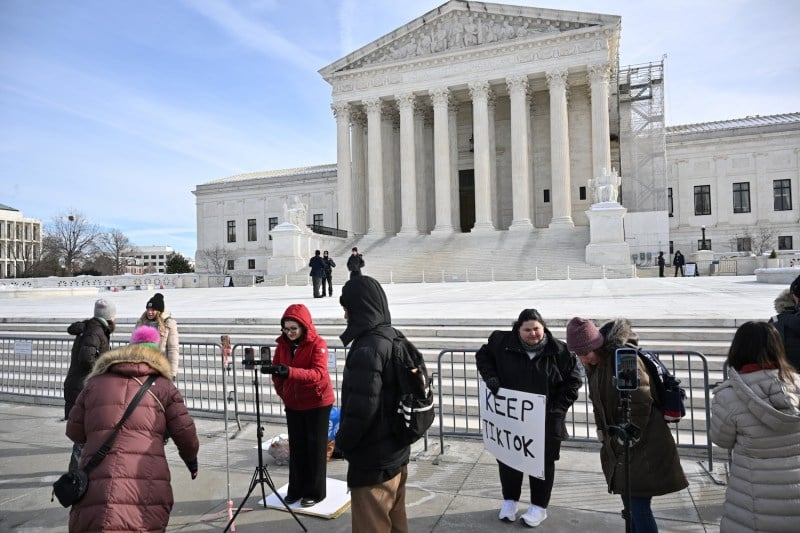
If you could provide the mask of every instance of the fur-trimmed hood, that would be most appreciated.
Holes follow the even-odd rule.
[[[794,300],[793,300],[789,289],[783,289],[774,300],[774,305],[775,311],[779,314],[783,312],[793,312],[796,307]]]
[[[607,322],[600,327],[600,332],[603,336],[604,340],[604,345],[612,350],[618,347],[630,344],[638,346],[639,335],[633,331],[632,326],[629,320],[624,318],[616,318]]]
[[[127,346],[107,352],[100,356],[95,363],[93,370],[87,379],[90,379],[95,376],[106,373],[114,365],[122,363],[143,363],[155,370],[161,375],[171,381],[172,374],[170,364],[167,358],[159,351],[148,346],[139,344]]]

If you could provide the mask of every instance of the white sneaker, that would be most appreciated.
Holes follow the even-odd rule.
[[[528,509],[526,513],[522,515],[521,520],[529,527],[536,527],[540,525],[547,517],[546,509],[540,507],[535,505],[531,504]]]
[[[504,500],[501,509],[499,513],[499,519],[502,520],[512,522],[516,521],[516,516],[518,508],[516,501],[512,500]]]

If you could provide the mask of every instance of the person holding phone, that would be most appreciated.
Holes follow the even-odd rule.
[[[625,438],[611,427],[624,426],[620,392],[617,387],[615,371],[615,353],[617,349],[638,345],[638,336],[627,319],[614,319],[599,328],[590,320],[574,316],[566,326],[567,348],[577,354],[586,372],[598,439],[601,443],[601,463],[610,493],[621,494],[624,505],[626,500],[625,471]],[[689,486],[682,468],[674,439],[661,412],[657,409],[651,389],[649,375],[641,359],[636,357],[636,378],[627,380],[631,389],[638,380],[638,389],[630,391],[630,421],[638,430],[639,437],[631,442],[629,450],[630,471],[638,473],[632,477],[630,488],[630,517],[635,533],[649,533],[659,531],[651,508],[652,497],[679,491]]]
[[[281,319],[281,334],[276,340],[277,346],[269,372],[272,376],[275,391],[284,402],[290,446],[288,490],[284,500],[290,505],[300,501],[301,507],[311,507],[326,498],[326,478],[328,435],[330,411],[335,400],[328,368],[328,349],[325,340],[317,334],[309,310],[303,304],[292,304],[287,307]]]
[[[566,413],[577,398],[582,383],[576,357],[571,354],[563,342],[555,338],[547,328],[541,314],[535,309],[524,309],[514,323],[511,331],[494,331],[476,354],[476,366],[488,389],[497,396],[501,387],[546,396],[544,480],[529,476],[530,492],[530,506],[521,519],[528,527],[536,527],[546,519],[555,473],[555,462],[559,459],[561,442],[568,438],[565,420]],[[516,520],[517,508],[521,493],[523,478],[522,472],[498,460],[499,473],[504,501],[498,516],[500,520],[512,522]]]

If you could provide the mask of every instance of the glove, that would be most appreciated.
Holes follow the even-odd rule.
[[[189,461],[185,461],[185,463],[190,472],[191,476],[193,480],[197,478],[198,474],[198,464],[197,459],[196,459]]]
[[[281,364],[279,365],[275,365],[271,366],[267,372],[281,378],[288,378],[289,374],[289,369],[287,365]]]
[[[498,377],[491,377],[484,380],[487,387],[492,393],[493,395],[497,394],[500,387],[500,383]]]

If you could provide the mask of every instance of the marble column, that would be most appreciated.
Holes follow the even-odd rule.
[[[551,155],[552,217],[549,227],[575,227],[571,214],[571,190],[567,101],[567,69],[562,69],[546,72],[550,96],[551,146]]]
[[[381,139],[383,151],[383,197],[384,231],[385,235],[396,234],[398,222],[395,217],[400,214],[395,211],[398,184],[396,182],[399,172],[399,168],[395,168],[399,158],[399,123],[397,110],[393,102],[384,102],[381,114],[381,124],[382,130]]]
[[[609,109],[608,105],[610,69],[608,62],[588,66],[588,76],[591,89],[591,118],[592,146],[592,179],[611,171]]]
[[[415,121],[414,117],[415,103],[415,97],[413,93],[399,94],[397,100],[400,116],[400,199],[401,221],[400,233],[404,235],[418,235],[416,189],[416,161],[415,138]]]
[[[368,207],[367,215],[368,223],[367,235],[385,237],[384,213],[383,160],[382,131],[382,101],[378,98],[364,100],[367,116],[367,155]]]
[[[432,234],[444,233],[448,234],[453,232],[451,217],[451,159],[449,137],[448,105],[450,98],[450,90],[445,87],[431,90],[431,98],[433,103],[434,119],[434,178],[435,200],[435,224]]]
[[[458,119],[459,103],[453,98],[451,98],[448,105],[448,124],[450,155],[451,166],[450,167],[450,197],[451,215],[450,220],[455,232],[459,232],[461,228],[460,200],[459,156],[458,143]]]
[[[351,202],[352,208],[352,232],[357,235],[365,235],[367,226],[366,217],[367,210],[366,179],[366,114],[361,110],[351,110],[352,130],[351,134],[352,152],[352,161],[351,184],[352,198]]]
[[[474,232],[494,230],[491,215],[492,210],[491,185],[490,181],[492,175],[490,166],[493,162],[490,150],[490,142],[488,101],[490,93],[489,82],[483,81],[470,83],[468,85],[473,107],[474,166],[475,196],[475,224],[472,230]]]
[[[335,116],[337,128],[337,186],[338,214],[337,227],[346,230],[352,235],[353,231],[352,220],[352,181],[351,174],[352,170],[350,128],[350,105],[346,102],[337,102],[331,105]]]
[[[530,115],[530,108],[527,95],[528,85],[528,79],[525,74],[506,78],[510,101],[510,124],[512,171],[512,222],[508,230],[527,230],[532,229],[531,214],[531,175],[529,129]]]
[[[433,198],[433,194],[426,194],[426,188],[430,180],[432,184],[432,173],[428,169],[428,162],[426,156],[426,147],[433,145],[426,136],[426,131],[425,124],[428,111],[419,101],[414,110],[415,171],[416,175],[415,180],[415,201],[417,205],[417,211],[416,215],[418,232],[426,233],[430,232],[428,212],[428,200]],[[434,219],[431,215],[430,220]]]

